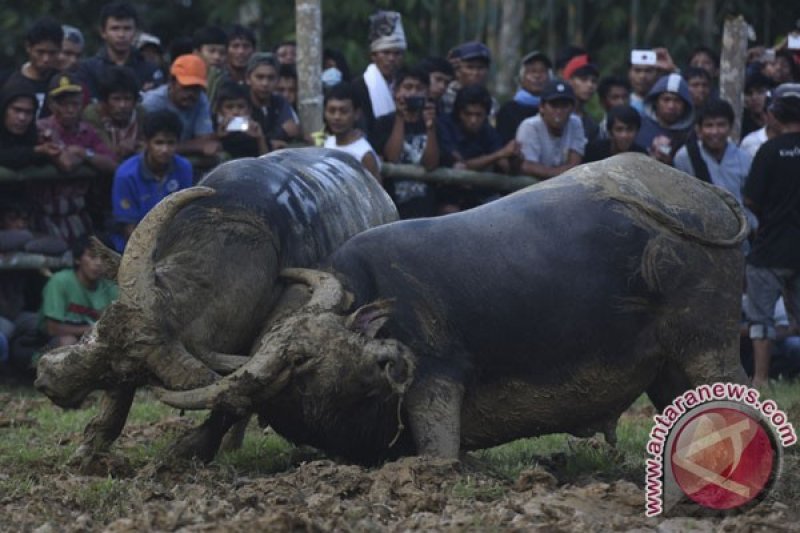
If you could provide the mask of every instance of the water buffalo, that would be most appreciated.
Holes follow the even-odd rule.
[[[237,413],[255,411],[280,434],[350,460],[369,463],[413,452],[454,458],[462,450],[492,446],[522,437],[562,431],[582,435],[605,429],[645,390],[659,409],[688,388],[710,381],[744,381],[738,357],[738,330],[743,260],[740,244],[748,231],[745,215],[731,194],[635,153],[579,167],[559,177],[472,210],[434,219],[397,222],[360,233],[337,250],[324,270],[288,270],[285,275],[314,289],[309,303],[266,332],[249,363],[222,379],[195,390],[162,392],[162,401],[184,409],[215,408]]]
[[[117,270],[120,298],[106,309],[93,330],[76,345],[51,351],[40,359],[35,386],[57,404],[67,407],[77,407],[91,390],[106,389],[100,413],[86,428],[84,441],[76,456],[85,460],[108,447],[118,436],[125,422],[137,386],[151,381],[173,390],[207,384],[240,366],[246,359],[228,354],[247,354],[274,308],[280,292],[273,290],[280,269],[291,266],[315,267],[345,240],[365,229],[398,219],[396,209],[379,184],[353,158],[334,151],[319,149],[285,150],[256,159],[242,159],[222,164],[206,176],[197,187],[173,194],[156,206],[135,230],[118,265],[111,254],[105,253],[111,272]],[[206,445],[205,458],[214,452],[220,440]],[[189,445],[203,445],[189,439]]]

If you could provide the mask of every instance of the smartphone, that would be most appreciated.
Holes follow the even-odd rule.
[[[630,61],[632,65],[645,66],[655,66],[657,63],[657,58],[655,50],[647,50],[635,49],[631,51],[631,57]]]
[[[791,50],[800,50],[800,32],[793,32],[788,35],[787,44],[787,48]]]
[[[426,98],[423,96],[410,96],[405,98],[406,106],[409,111],[419,111],[425,108]]]
[[[769,63],[775,61],[776,53],[775,55],[775,50],[771,48],[765,50],[762,56],[762,61]]]
[[[246,131],[248,128],[248,118],[237,116],[232,118],[226,127],[226,131],[233,132]]]

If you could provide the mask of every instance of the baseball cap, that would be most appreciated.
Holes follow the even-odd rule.
[[[552,68],[552,62],[548,56],[543,52],[536,50],[529,53],[522,57],[521,62],[522,65],[526,65],[532,62],[536,61],[540,61],[544,63],[548,68]]]
[[[772,99],[769,108],[772,111],[776,111],[779,106],[786,106],[792,109],[796,108],[800,109],[800,83],[785,83],[778,86],[772,93]]]
[[[175,77],[181,86],[198,86],[207,87],[207,69],[205,63],[199,56],[192,54],[185,54],[177,58],[173,63],[170,69],[170,74]]]
[[[147,33],[142,32],[136,37],[135,45],[137,49],[141,49],[148,45],[152,45],[156,46],[160,50],[164,49],[162,47],[161,40],[157,36]]]
[[[575,98],[574,92],[571,86],[563,80],[559,79],[553,79],[548,82],[543,91],[540,97],[540,101],[569,100],[574,102]]]
[[[76,76],[70,73],[60,73],[52,77],[48,86],[48,96],[52,98],[58,96],[65,94],[72,94],[83,93],[83,88],[80,81]]]
[[[581,54],[570,59],[564,67],[563,72],[564,79],[569,79],[577,75],[599,75],[599,71],[596,65],[590,63],[588,54]]]
[[[491,56],[489,48],[482,43],[475,41],[463,43],[456,48],[455,53],[456,57],[461,60],[483,59],[489,62]]]

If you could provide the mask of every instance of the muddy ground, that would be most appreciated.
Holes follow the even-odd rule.
[[[191,423],[175,415],[155,424],[128,425],[115,453],[92,477],[83,475],[59,461],[27,461],[0,471],[0,524],[0,530],[50,532],[75,531],[406,531],[410,530],[445,531],[767,531],[798,530],[799,513],[795,501],[782,501],[789,492],[772,497],[744,514],[710,517],[689,506],[670,518],[645,519],[642,481],[618,479],[600,479],[590,473],[567,484],[555,477],[552,457],[523,471],[515,480],[498,474],[491,465],[473,457],[462,462],[408,458],[373,469],[337,463],[314,454],[298,454],[283,473],[261,474],[218,464],[204,465],[193,464],[167,465],[153,460],[134,465],[124,452],[146,446],[165,433],[177,433]],[[5,399],[1,414],[16,424],[37,424],[29,412],[48,403],[42,399]],[[65,447],[80,441],[78,431],[57,443]],[[14,427],[7,424],[0,428],[0,438]]]

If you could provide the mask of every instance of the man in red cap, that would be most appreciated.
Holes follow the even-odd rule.
[[[207,85],[207,68],[202,58],[193,54],[187,54],[178,57],[171,65],[169,83],[145,93],[142,103],[145,110],[149,112],[166,109],[175,113],[180,117],[183,128],[177,151],[181,154],[213,155],[220,150],[220,144],[213,131],[210,108],[205,92]]]
[[[599,132],[598,124],[586,111],[585,107],[588,101],[593,97],[597,90],[599,73],[597,66],[591,63],[587,54],[582,54],[572,58],[565,66],[563,70],[564,79],[571,85],[575,94],[576,102],[574,113],[581,119],[586,137],[588,142],[595,140]]]

